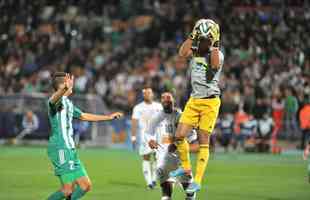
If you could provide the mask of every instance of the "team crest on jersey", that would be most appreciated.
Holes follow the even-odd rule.
[[[195,57],[194,60],[195,64],[193,70],[199,72],[205,72],[208,68],[208,63],[206,62],[206,58],[202,57]]]

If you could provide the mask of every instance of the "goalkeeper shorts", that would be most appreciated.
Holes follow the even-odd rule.
[[[212,133],[213,130],[215,126],[221,102],[220,98],[218,97],[207,99],[196,99],[191,97],[186,104],[185,108],[182,114],[180,119],[180,123],[182,123],[190,125],[194,127],[208,132],[208,133]]]

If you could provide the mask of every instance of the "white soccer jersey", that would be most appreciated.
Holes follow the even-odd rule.
[[[181,113],[179,110],[175,110],[170,114],[166,113],[162,111],[156,114],[152,119],[147,130],[147,140],[149,140],[151,136],[156,137],[154,138],[160,146],[160,148],[158,149],[165,150],[168,148],[169,144],[173,143],[173,142],[175,135],[176,129],[176,125],[178,122]],[[158,130],[157,132],[155,131]]]
[[[169,114],[162,111],[156,114],[152,119],[147,130],[147,134],[145,138],[149,141],[152,138],[156,140],[156,141],[160,146],[158,150],[164,153],[168,152],[168,146],[174,142],[174,140],[176,132],[177,124],[181,115],[181,111],[177,109],[175,110]],[[194,130],[188,135],[187,139],[190,143],[196,140],[197,139],[197,135],[195,130]]]
[[[157,113],[151,121],[146,133],[145,137],[148,142],[152,139],[155,139],[159,146],[156,151],[157,165],[157,177],[161,184],[169,179],[169,172],[176,170],[180,164],[180,160],[177,153],[169,153],[168,149],[169,145],[173,143],[175,138],[176,130],[178,121],[182,111],[175,110],[170,114],[168,114],[163,111]],[[182,176],[178,178],[179,182],[183,183],[189,183],[193,180],[188,176]],[[187,138],[190,143],[194,142],[197,138],[197,134],[196,131],[192,131],[190,135]]]
[[[145,140],[144,136],[148,126],[152,118],[163,109],[161,104],[157,102],[153,102],[150,104],[144,103],[146,102],[142,102],[138,104],[133,108],[133,110],[132,119],[136,119],[138,121],[138,125],[137,136],[140,140],[142,144]]]

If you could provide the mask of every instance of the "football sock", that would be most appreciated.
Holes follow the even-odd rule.
[[[145,180],[148,186],[149,185],[152,183],[151,172],[151,165],[150,161],[144,160],[143,159],[142,166],[143,172]]]
[[[71,196],[71,200],[78,200],[86,194],[86,190],[85,192],[79,185],[77,185]]]
[[[157,177],[156,176],[156,161],[155,159],[152,163],[151,161],[151,174],[152,182],[156,182]]]
[[[178,153],[179,151],[179,156],[181,161],[181,165],[184,170],[191,170],[190,156],[189,151],[189,145],[186,139],[182,139],[182,140],[177,141],[176,145],[177,147]]]
[[[197,157],[196,174],[194,179],[196,183],[200,185],[205,171],[206,167],[208,163],[209,155],[209,145],[207,144],[201,144],[199,150]]]
[[[59,191],[56,192],[52,194],[48,197],[48,200],[63,200],[64,197],[65,199],[65,196],[63,192]]]
[[[167,182],[163,182],[161,185],[162,195],[162,197],[169,197],[169,199],[171,198],[173,186],[171,182],[165,181]]]

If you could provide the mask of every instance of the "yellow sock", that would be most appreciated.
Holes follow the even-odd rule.
[[[186,139],[184,139],[182,140],[177,142],[176,147],[177,145],[177,151],[178,149],[180,159],[181,161],[181,165],[184,170],[191,170],[190,155],[189,149],[189,145]]]
[[[197,158],[196,173],[194,180],[194,181],[200,185],[202,181],[202,179],[204,175],[205,170],[207,166],[209,157],[209,145],[207,144],[202,144],[204,145],[200,145],[200,146]]]

